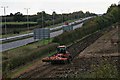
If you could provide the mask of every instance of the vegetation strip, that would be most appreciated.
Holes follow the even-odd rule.
[[[30,36],[20,37],[14,39],[3,41],[0,43],[1,44],[7,43],[19,40],[26,39],[34,36],[32,35],[28,35]],[[61,28],[57,28],[59,29],[52,30],[49,32],[53,32],[58,31],[63,29]],[[82,23],[81,21],[80,23],[76,23],[73,25],[72,26],[78,25],[78,24]]]
[[[19,75],[23,74],[29,71],[30,70],[34,69],[35,68],[39,65],[41,64],[41,59],[45,57],[46,56],[50,56],[56,53],[57,52],[51,52],[51,53],[43,55],[43,56],[25,65],[20,67],[21,68],[17,68],[17,69],[10,72],[9,73],[7,77],[10,78],[14,78],[19,77]]]
[[[83,38],[82,39],[78,40],[75,43],[73,43],[72,44],[67,46],[69,51],[75,55],[73,55],[74,57],[79,54],[80,52],[83,51],[85,47],[85,48],[94,42],[93,42],[101,36],[102,36],[102,32],[101,31],[98,31],[94,33],[86,36],[86,37]],[[77,50],[75,52],[74,51],[72,51],[74,48],[79,49],[78,53]],[[89,43],[88,40],[92,40]],[[51,54],[47,56],[53,55]],[[79,45],[80,47],[78,47]],[[83,45],[81,46],[81,45]],[[82,48],[82,47],[84,47]],[[86,43],[87,43],[87,44]],[[71,50],[71,51],[70,50]]]
[[[89,35],[83,38],[76,42],[76,44],[73,43],[72,46],[69,46],[69,51],[71,47],[72,48],[76,48],[73,46],[77,44],[77,43],[81,43],[82,41],[87,39],[89,37],[93,38],[91,37],[92,35],[93,34]],[[75,52],[71,51],[74,53],[77,53],[77,54],[81,51],[78,52]],[[53,55],[51,54],[47,56]],[[74,55],[75,57],[76,54]],[[94,34],[96,34],[95,32]],[[98,37],[99,37],[99,36],[98,35]],[[82,45],[83,45],[83,44],[82,43]]]
[[[49,26],[53,26],[57,24],[63,23],[64,22],[71,21],[82,18],[91,16],[95,16],[96,14],[88,12],[84,13],[85,12],[79,11],[75,12],[66,14],[66,13],[62,14],[58,14],[55,12],[54,11],[52,15],[51,15],[47,13],[45,11],[39,12],[38,11],[37,15],[30,15],[29,17],[29,21],[28,23],[24,21],[26,21],[26,15],[21,14],[23,13],[18,12],[14,14],[10,13],[12,14],[5,16],[1,16],[3,17],[2,19],[3,22],[4,20],[5,18],[4,17],[6,17],[7,24],[6,24],[7,26],[7,33],[13,33],[17,31],[17,32],[26,31],[28,30],[27,25],[29,22],[29,26],[30,30],[32,30],[36,28],[46,27]],[[5,26],[3,25],[3,27],[2,25],[3,29],[2,33],[5,34]],[[53,20],[52,20],[53,18],[53,14],[55,18],[54,21],[54,25],[53,24]],[[41,19],[42,14],[44,17],[44,21],[42,21],[42,17]],[[4,21],[3,24],[4,24],[5,24]],[[43,26],[42,24],[43,22]],[[62,16],[64,17],[61,17]]]
[[[75,48],[77,49],[75,51],[77,54],[79,51],[78,49],[82,49],[80,50],[81,51],[81,50],[84,50],[87,46],[93,43],[93,41],[95,41],[97,38],[99,38],[100,35],[103,35],[101,33],[99,34],[99,31],[104,31],[105,30],[105,28],[109,28],[109,26],[117,22],[120,21],[120,18],[118,18],[118,15],[120,17],[119,11],[120,12],[120,9],[118,8],[118,6],[115,5],[112,5],[112,7],[109,8],[106,14],[103,15],[103,16],[99,16],[99,17],[92,19],[83,24],[85,23],[83,28],[78,29],[74,31],[71,31],[71,32],[67,32],[59,36],[55,37],[53,40],[53,42],[59,43],[59,44],[65,44],[66,45],[70,44],[70,43],[74,43],[74,41],[79,39],[85,36],[87,36],[87,35],[95,33],[96,31],[98,31],[98,34],[93,35],[93,37],[87,37],[87,40],[84,41],[84,39],[83,39],[82,43],[80,43],[78,44],[78,43],[77,44],[73,46],[73,48],[71,50],[74,51]],[[33,55],[33,53],[35,58],[38,58],[38,56],[40,56],[40,54],[38,53],[39,52],[39,50],[36,50],[35,53],[34,52],[32,53],[32,52],[30,52],[31,53],[31,55],[29,55],[27,57],[28,58],[28,61],[27,60],[23,60],[23,62],[22,61],[21,62],[17,60],[16,59],[21,59],[24,56],[18,58],[18,57],[15,59],[16,62],[14,62],[14,65],[19,65],[18,63],[20,63],[21,64],[22,63],[23,65],[29,61],[29,57],[30,57],[30,59],[34,60],[32,58],[33,58],[33,56],[31,57],[31,55]],[[8,65],[8,64],[6,64],[8,66],[2,68],[5,68],[7,70],[7,68],[10,68],[8,70],[10,69],[10,70],[17,66],[10,65],[10,64]],[[50,46],[46,47],[48,51],[48,48],[52,48]],[[44,50],[46,51],[46,49],[44,49],[42,53],[44,53]],[[83,44],[86,46],[82,47]],[[110,27],[110,29],[113,29]],[[56,44],[56,47],[58,44]],[[26,59],[26,57],[23,58]],[[79,46],[81,46],[81,48]],[[53,48],[52,50],[54,50]],[[36,52],[37,54],[35,54]],[[114,14],[114,13],[116,13]],[[115,19],[113,20],[113,19]],[[108,30],[109,31],[109,29]],[[86,42],[88,42],[86,43]],[[111,15],[112,15],[112,16]],[[54,47],[55,48],[55,47]],[[40,52],[41,53],[41,52]],[[17,62],[18,61],[18,62]],[[25,62],[24,61],[25,61]],[[27,62],[26,62],[27,61]],[[5,65],[4,65],[5,66]],[[10,67],[9,67],[10,66]],[[18,66],[17,67],[18,67]]]

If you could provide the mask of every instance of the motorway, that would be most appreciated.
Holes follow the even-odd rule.
[[[13,40],[17,38],[17,39],[20,38],[18,39],[22,38],[21,39],[26,37],[29,36],[33,36],[33,33],[27,33],[29,34],[24,34],[15,36],[4,38],[0,38],[0,43],[2,41],[6,41]],[[74,24],[74,22],[79,23],[77,22],[82,22],[93,17],[95,16],[90,17],[87,17],[80,20],[75,21],[68,24]],[[51,32],[53,30],[55,30],[59,29],[63,27],[63,25],[59,26],[53,28],[50,28]]]
[[[25,45],[32,42],[36,42],[35,41],[33,37],[31,38],[25,39],[12,42],[3,44],[0,45],[1,46],[3,47],[0,49],[0,52],[4,51],[15,48],[21,46]],[[50,36],[51,38],[59,35],[63,33],[63,30],[58,30],[60,31],[57,31],[50,33]],[[74,29],[81,27],[83,23],[80,24],[75,26],[74,26],[73,30]]]
[[[0,52],[1,52],[11,49],[19,47],[27,44],[30,43],[37,41],[36,39],[35,41],[33,37],[32,37],[30,38],[25,39],[12,42],[3,44],[0,44]],[[51,32],[50,34],[50,38],[57,36],[63,33],[63,30],[58,30],[60,31]],[[84,24],[83,23],[73,26],[73,29],[75,29],[80,27]],[[50,30],[58,29],[62,27],[63,26],[59,26],[55,28],[51,28]],[[82,21],[89,19],[90,17],[86,18],[83,19],[78,21],[80,21],[84,20]],[[31,35],[32,34],[33,36],[33,33],[28,33]],[[27,35],[29,34],[25,34],[25,36]],[[22,34],[21,36],[23,36]],[[17,35],[17,37],[18,37],[18,36]],[[13,38],[13,37],[12,36],[12,38]]]

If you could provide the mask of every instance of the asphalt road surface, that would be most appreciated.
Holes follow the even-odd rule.
[[[24,34],[15,36],[4,38],[0,38],[0,41],[4,41],[13,40],[17,38],[21,38],[29,36],[32,36],[34,34],[32,33],[27,33],[29,34]],[[75,21],[76,23],[84,21],[93,17],[95,17],[93,16],[91,17],[87,17],[80,20]],[[53,28],[50,28],[50,30],[54,30],[62,28],[63,24],[62,26],[58,26]],[[72,23],[68,23],[70,24],[74,24],[74,22],[70,22]]]
[[[27,38],[28,39],[18,40],[18,41],[14,41],[15,42],[5,43],[5,44],[0,44],[0,52],[6,51],[6,50],[13,49],[13,48],[16,48],[28,44],[28,43],[31,43],[37,41],[37,40],[34,40],[33,36],[32,38]],[[59,31],[51,32],[50,35],[51,38],[57,36],[63,33],[63,30],[59,30]],[[29,34],[23,34],[24,35],[14,36],[14,37],[10,37],[6,39],[13,39],[18,37],[28,36],[28,35],[33,35],[33,33],[29,33]],[[73,30],[80,27],[82,27],[83,23],[73,26]],[[82,20],[77,20],[77,21],[75,21],[75,22],[82,22],[82,21],[92,18],[92,17],[83,18]],[[54,28],[50,28],[50,30],[55,30],[63,27],[62,26],[59,26]],[[5,38],[0,39],[0,41],[4,40]],[[74,22],[72,22],[70,24],[73,24]],[[93,16],[94,17],[94,16]]]
[[[0,52],[4,51],[18,47],[22,46],[35,41],[33,37],[31,38],[29,38],[25,39],[12,42],[3,44],[0,44]],[[63,30],[58,30],[60,31],[51,32],[50,35],[51,38],[59,35],[63,33]],[[76,25],[72,28],[75,29],[81,27],[83,23]]]

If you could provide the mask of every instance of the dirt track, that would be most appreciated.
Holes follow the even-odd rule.
[[[118,58],[120,58],[120,53],[118,51],[119,47],[118,49],[118,44],[113,44],[111,43],[111,39],[114,38],[118,39],[118,29],[114,29],[109,32],[106,32],[103,36],[96,40],[93,44],[88,47],[83,51],[76,57],[75,58],[71,63],[72,64],[59,65],[55,64],[57,65],[52,65],[48,63],[41,63],[41,65],[40,65],[35,69],[26,73],[22,74],[19,78],[62,78],[60,77],[64,78],[66,77],[75,78],[73,77],[77,78],[85,76],[84,73],[87,72],[91,72],[92,67],[90,66],[92,65],[96,65],[100,64],[103,59],[107,59],[110,63],[118,67],[119,69],[118,62]]]

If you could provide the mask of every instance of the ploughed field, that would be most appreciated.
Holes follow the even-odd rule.
[[[49,63],[42,63],[34,69],[24,73],[19,76],[19,78],[89,78],[94,77],[96,76],[91,76],[88,74],[94,73],[95,68],[99,67],[102,64],[106,64],[104,63],[111,64],[112,64],[114,68],[116,68],[118,72],[120,68],[118,60],[120,59],[120,50],[119,45],[120,43],[116,42],[115,40],[118,40],[118,29],[116,28],[112,29],[110,29],[110,31],[108,30],[101,33],[99,33],[99,32],[94,35],[89,37],[84,40],[84,38],[82,41],[75,43],[74,44],[74,45],[68,48],[68,52],[69,51],[73,53],[75,57],[71,63],[69,64],[55,64],[53,65]],[[113,39],[114,41],[112,42]],[[78,53],[80,54],[77,54]]]

